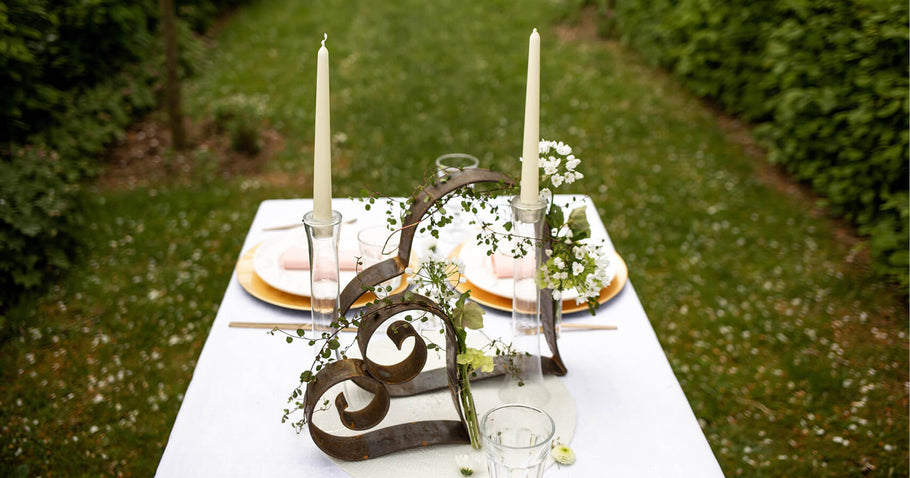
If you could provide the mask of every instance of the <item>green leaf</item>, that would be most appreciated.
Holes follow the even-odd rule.
[[[554,229],[558,228],[564,224],[565,219],[564,214],[562,208],[554,204],[551,209],[547,216],[547,221],[551,228]]]
[[[573,210],[570,214],[567,224],[573,235],[572,237],[575,242],[590,237],[590,225],[586,216],[586,208],[583,206]]]
[[[484,310],[477,304],[473,302],[467,302],[460,307],[456,308],[453,319],[460,328],[466,328],[476,330],[483,328],[483,320]]]

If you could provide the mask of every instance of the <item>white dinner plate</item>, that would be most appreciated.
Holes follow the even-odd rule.
[[[256,251],[254,257],[254,272],[271,287],[288,293],[307,297],[311,296],[310,275],[310,270],[286,270],[280,266],[279,259],[282,253],[291,247],[301,247],[306,248],[308,243],[305,228],[300,227],[289,230],[280,236],[264,241]],[[343,290],[348,283],[356,276],[356,271],[339,270],[339,290]]]
[[[467,241],[459,253],[459,257],[465,264],[465,277],[473,284],[486,292],[505,298],[512,298],[514,285],[512,278],[498,278],[494,273],[491,256],[487,256],[487,246],[478,244],[473,241]],[[573,300],[580,295],[574,288],[563,292],[562,300]],[[614,277],[618,267],[612,261],[607,272],[610,277]]]

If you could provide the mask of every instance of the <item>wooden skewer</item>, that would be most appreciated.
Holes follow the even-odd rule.
[[[229,326],[235,328],[273,329],[275,328],[287,330],[294,329],[312,330],[312,324],[308,323],[267,323],[245,322],[230,322]],[[617,330],[618,326],[612,325],[583,324],[561,323],[560,328],[582,331],[583,330]],[[344,332],[356,332],[358,328],[352,327],[345,327],[341,329]],[[318,330],[332,331],[333,329],[327,326],[317,326]]]
[[[618,326],[613,325],[581,324],[568,323],[562,322],[559,327],[561,328],[581,330],[618,330]]]
[[[275,329],[276,328],[286,330],[295,329],[312,330],[312,324],[308,323],[267,323],[245,322],[230,322],[228,327],[237,328]],[[337,330],[327,326],[317,326],[317,330],[330,331]],[[352,327],[345,327],[340,330],[346,332],[356,332],[358,328]]]
[[[305,226],[301,221],[297,223],[287,224],[278,226],[266,227],[261,230],[265,231],[274,231],[291,229]],[[351,224],[357,221],[357,218],[354,218],[344,221],[344,224]]]

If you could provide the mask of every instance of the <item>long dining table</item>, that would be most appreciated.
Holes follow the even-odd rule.
[[[281,334],[270,335],[268,325],[256,329],[255,324],[309,323],[310,313],[255,296],[242,284],[239,267],[227,287],[185,394],[157,470],[158,477],[236,476],[251,477],[283,477],[406,476],[415,470],[424,476],[461,476],[453,462],[442,458],[409,465],[407,451],[352,468],[328,456],[314,444],[305,429],[301,434],[280,419],[300,376],[311,364],[316,352],[302,340],[289,345]],[[615,326],[615,330],[564,328],[557,342],[568,373],[556,380],[573,408],[570,445],[578,459],[572,466],[550,466],[545,476],[582,477],[710,477],[724,476],[665,354],[632,283],[647,280],[632,263],[627,263],[628,278],[616,294],[600,306],[593,316],[586,311],[565,314],[563,324]],[[253,217],[238,260],[249,259],[253,248],[293,230],[285,227],[300,223],[304,214],[312,209],[312,199],[278,199],[263,201]],[[386,221],[381,208],[358,199],[334,199],[331,206],[343,215],[341,241],[350,246],[359,229]],[[556,196],[553,201],[585,205],[594,240],[603,240],[610,250],[615,248],[592,200],[588,196]],[[438,249],[449,250],[473,236],[456,230],[442,234],[436,243]],[[510,321],[509,312],[485,306],[485,324],[501,324]],[[253,327],[236,327],[240,323],[254,323]],[[487,470],[481,469],[473,476],[485,476]]]

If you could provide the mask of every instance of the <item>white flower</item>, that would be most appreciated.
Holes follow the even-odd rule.
[[[564,444],[556,442],[551,449],[551,455],[556,462],[562,465],[572,465],[576,460],[576,456],[574,452],[571,448]]]
[[[575,167],[576,167],[580,164],[581,160],[577,158],[576,159],[573,155],[569,155],[567,158],[566,165],[566,169],[570,171],[574,171]]]
[[[571,154],[572,150],[570,146],[565,144],[561,142],[559,142],[556,146],[556,150],[558,154],[565,156]]]
[[[584,266],[582,263],[578,262],[573,262],[572,265],[572,271],[573,275],[580,275],[584,270]]]
[[[551,177],[551,181],[554,187],[558,187],[563,184],[563,177],[559,175],[554,175]]]
[[[544,202],[548,203],[552,202],[550,200],[552,196],[552,193],[549,188],[542,188],[539,192],[539,198]]]
[[[460,454],[455,457],[456,466],[458,467],[462,476],[471,476],[476,472],[474,471],[481,467],[481,462],[475,452],[470,454]]]
[[[541,162],[541,167],[543,167],[545,175],[551,176],[555,175],[558,171],[559,162],[558,158],[550,157],[549,160],[545,160]]]
[[[558,269],[563,269],[565,266],[563,259],[559,257],[555,257],[554,259],[553,257],[553,266]]]

